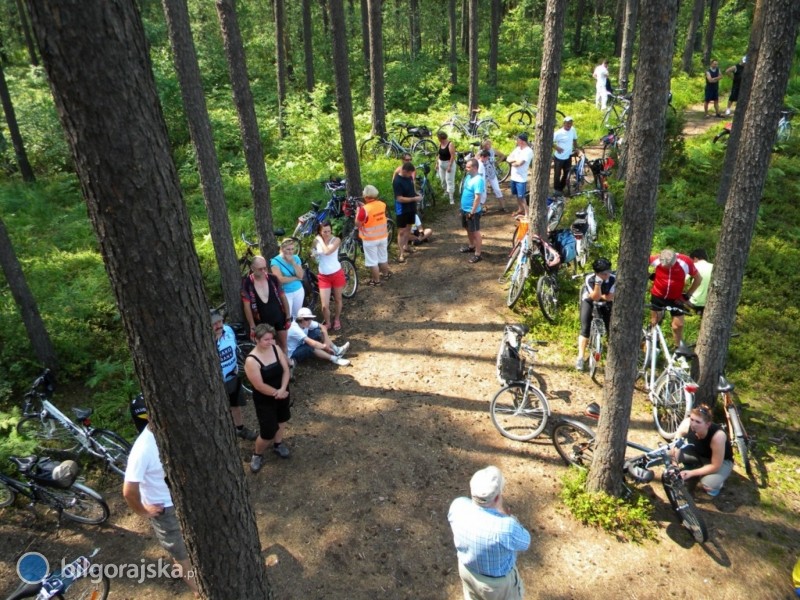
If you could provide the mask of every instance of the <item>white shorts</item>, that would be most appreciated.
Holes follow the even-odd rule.
[[[364,241],[363,245],[365,260],[365,266],[370,267],[374,267],[383,264],[388,263],[388,239],[372,241]]]

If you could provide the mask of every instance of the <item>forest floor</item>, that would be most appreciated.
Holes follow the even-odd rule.
[[[503,325],[520,319],[505,308],[505,290],[498,280],[513,226],[510,214],[494,210],[483,219],[484,261],[472,266],[458,250],[465,240],[455,208],[447,207],[433,224],[435,241],[421,246],[404,264],[391,264],[395,277],[379,288],[362,286],[354,300],[346,302],[339,342],[350,341],[352,366],[341,369],[325,363],[300,365],[293,388],[294,406],[286,440],[293,453],[288,461],[269,455],[261,472],[252,476],[247,467],[252,445],[241,442],[241,457],[276,600],[355,600],[392,599],[455,600],[462,597],[447,515],[449,504],[457,496],[468,495],[471,474],[494,463],[505,473],[507,505],[532,534],[532,547],[517,559],[529,598],[558,600],[606,597],[637,599],[708,597],[723,600],[789,598],[791,568],[800,549],[800,531],[792,511],[760,505],[759,488],[744,477],[738,465],[721,495],[713,501],[698,493],[698,505],[710,529],[710,542],[698,546],[677,522],[659,483],[643,487],[656,506],[657,540],[635,545],[577,523],[558,498],[565,469],[546,434],[530,443],[513,442],[498,435],[489,418],[488,403],[497,388],[495,357]],[[38,550],[53,560],[100,547],[99,560],[106,564],[138,563],[164,557],[147,523],[124,508],[118,479],[109,478],[104,488],[113,512],[109,524],[99,527],[66,524],[56,530],[54,516],[40,510],[37,519],[21,507],[0,510],[0,579],[9,591],[16,585],[15,562],[21,551]],[[590,401],[602,402],[602,389],[573,368],[572,340],[564,340],[564,349],[555,344],[540,349],[536,368],[555,415],[579,416]],[[192,597],[181,581],[118,579],[112,582],[111,599]],[[658,443],[645,394],[639,389],[634,399],[631,438],[652,445]],[[521,306],[520,312],[532,311],[535,331],[547,327],[534,306]],[[249,404],[246,415],[252,428],[256,420]],[[220,557],[235,570],[235,557]]]

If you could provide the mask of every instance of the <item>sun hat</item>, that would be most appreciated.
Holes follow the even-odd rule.
[[[296,319],[297,320],[308,318],[314,318],[316,317],[309,308],[303,307],[298,311]]]
[[[476,472],[473,476],[470,482],[470,488],[472,499],[479,504],[486,504],[491,502],[502,492],[504,485],[504,479],[500,470],[495,466],[490,466]]]

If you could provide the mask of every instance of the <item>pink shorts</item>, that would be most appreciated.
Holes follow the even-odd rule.
[[[320,289],[328,289],[333,288],[335,289],[344,288],[346,284],[346,278],[343,269],[340,269],[336,272],[328,275],[318,274],[318,285]]]

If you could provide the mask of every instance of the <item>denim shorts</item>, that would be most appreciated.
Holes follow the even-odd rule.
[[[527,197],[526,199],[527,191],[527,182],[520,182],[510,181],[510,192],[513,197],[524,199],[527,203]]]

